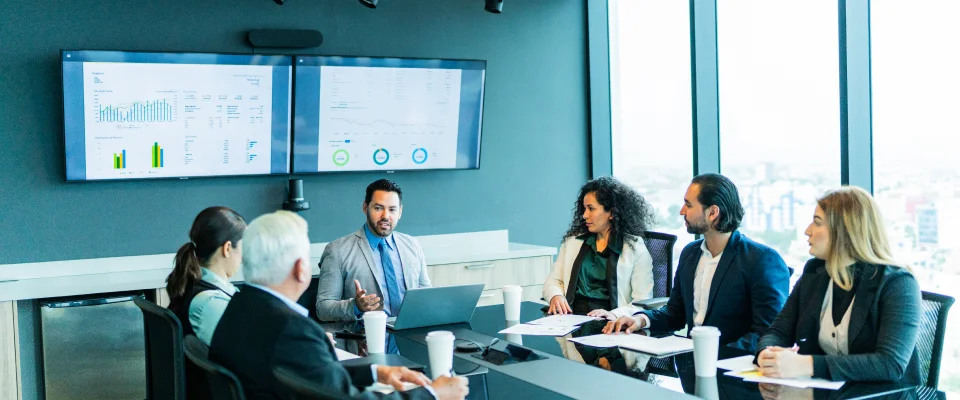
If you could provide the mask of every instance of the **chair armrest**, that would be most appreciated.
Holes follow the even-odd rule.
[[[669,300],[669,297],[658,297],[648,299],[640,300],[632,302],[633,305],[640,307],[646,310],[651,310],[658,309],[667,304]]]

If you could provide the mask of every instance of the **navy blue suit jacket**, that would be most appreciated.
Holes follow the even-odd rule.
[[[777,252],[769,247],[758,243],[735,230],[731,236],[718,264],[712,281],[703,325],[716,327],[721,331],[720,344],[734,347],[753,353],[760,338],[773,323],[783,306],[788,296],[791,271]],[[694,297],[694,279],[702,252],[701,239],[688,244],[681,252],[673,286],[668,303],[658,310],[644,311],[650,320],[650,329],[657,331],[676,331],[688,326],[693,327]]]

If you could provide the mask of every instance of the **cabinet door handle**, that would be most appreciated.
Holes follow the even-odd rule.
[[[128,296],[117,297],[95,298],[61,302],[41,303],[41,306],[49,308],[67,308],[93,306],[131,301],[135,298],[138,297],[144,298],[142,295],[130,295]]]
[[[491,268],[495,265],[491,263],[486,263],[488,264],[481,264],[471,265],[465,266],[465,268],[470,270],[483,269],[487,269]]]

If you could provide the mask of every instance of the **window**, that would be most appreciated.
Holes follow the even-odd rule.
[[[920,0],[907,2],[885,1],[871,3],[871,45],[874,166],[874,192],[884,214],[896,260],[910,265],[923,290],[960,297],[960,232],[955,225],[960,219],[960,170],[957,166],[957,133],[956,110],[960,109],[960,99],[955,95],[960,89],[960,78],[955,67],[960,58],[954,39],[960,36],[960,27],[953,21],[960,11],[960,2],[941,0]],[[949,318],[941,368],[940,390],[960,391],[960,314],[955,306]]]
[[[837,2],[777,2],[766,0],[717,0],[718,68],[721,171],[737,185],[746,214],[740,231],[777,250],[798,277],[805,262],[810,258],[804,230],[811,220],[815,207],[815,199],[825,191],[840,186],[840,156],[838,11]]]
[[[675,261],[684,246],[693,240],[693,235],[687,234],[679,212],[686,189],[693,175],[690,31],[689,2],[653,0],[609,0],[611,100],[614,175],[638,190],[656,210],[658,222],[656,230],[677,235],[678,240],[674,255]]]

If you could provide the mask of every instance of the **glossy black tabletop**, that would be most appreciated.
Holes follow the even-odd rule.
[[[661,399],[686,398],[690,395],[707,399],[815,399],[882,398],[886,399],[945,398],[944,394],[935,390],[891,383],[847,383],[839,390],[799,389],[777,385],[751,383],[723,375],[722,369],[712,378],[696,377],[691,353],[662,358],[653,358],[637,353],[615,349],[598,350],[577,345],[561,337],[501,335],[497,332],[519,322],[504,320],[503,305],[478,307],[469,323],[397,331],[388,333],[387,350],[428,367],[429,363],[425,337],[428,332],[439,330],[452,331],[460,344],[468,340],[485,347],[496,338],[500,340],[491,349],[505,350],[506,345],[518,345],[539,355],[544,359],[511,364],[497,365],[475,357],[473,353],[455,352],[454,372],[470,379],[471,399],[548,399],[567,398],[598,399],[616,397]],[[541,303],[523,302],[520,323],[544,317]],[[338,346],[354,354],[364,354],[364,343],[360,341],[338,339]],[[570,336],[585,336],[599,333],[605,322],[597,321],[584,325]],[[362,331],[362,327],[352,324],[324,324],[325,329],[332,332],[341,330]],[[720,360],[745,354],[731,348],[721,348]]]

